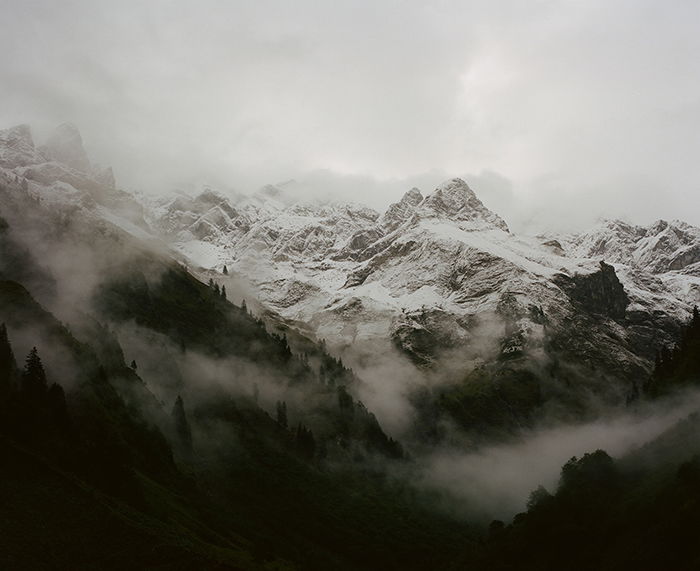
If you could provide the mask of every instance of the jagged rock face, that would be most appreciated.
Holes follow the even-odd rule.
[[[28,166],[17,170],[18,173],[30,180],[42,185],[49,186],[57,182],[60,182],[72,186],[73,188],[87,192],[99,190],[100,185],[93,178],[85,176],[76,170],[58,162],[52,161]]]
[[[700,229],[680,221],[667,222],[660,220],[647,227],[635,226],[619,221],[604,221],[589,231],[576,235],[564,237],[566,248],[572,255],[584,257],[597,257],[615,263],[635,265],[653,273],[661,273],[680,270],[700,262]]]
[[[469,323],[464,321],[457,316],[437,307],[423,310],[410,312],[405,312],[397,316],[391,324],[392,340],[418,366],[429,366],[435,361],[435,356],[467,343],[471,337]]]
[[[21,186],[33,200],[48,204],[55,204],[58,209],[71,209],[109,220],[110,225],[117,222],[145,235],[146,224],[143,218],[143,206],[132,195],[116,188],[112,168],[93,168],[88,161],[79,131],[73,126],[66,124],[58,127],[47,144],[37,149],[34,144],[30,128],[24,125],[5,130],[0,132],[0,180],[21,180]]]
[[[563,256],[565,255],[564,249],[559,241],[555,239],[543,241],[542,245],[549,249],[552,252],[558,255]]]
[[[45,145],[36,148],[29,126],[23,125],[0,131],[0,167],[36,183],[40,186],[55,187],[65,196],[72,195],[82,201],[93,199],[108,202],[114,198],[109,195],[117,188],[111,167],[92,167],[84,150],[80,133],[73,125],[65,124],[58,127]],[[137,203],[133,201],[132,210],[139,210],[133,206]],[[119,200],[124,203],[124,197],[120,195]],[[46,195],[47,200],[51,200],[52,196]],[[78,192],[71,192],[71,188]]]
[[[413,188],[406,193],[399,202],[391,205],[380,219],[380,226],[387,231],[392,231],[412,217],[415,213],[418,206],[423,200],[423,196],[417,188]]]
[[[345,260],[362,261],[367,258],[366,254],[371,246],[381,239],[384,235],[381,228],[371,227],[372,228],[357,230],[348,240],[347,244],[338,253],[334,255],[334,260]]]
[[[507,232],[508,228],[505,222],[496,214],[487,209],[463,180],[455,178],[440,186],[420,204],[420,209],[423,215],[428,216],[432,215],[453,221],[472,222],[474,229],[480,229],[487,225],[493,226]],[[469,228],[470,226],[461,225],[462,228]]]
[[[251,220],[243,211],[233,208],[227,199],[219,193],[209,188],[205,188],[198,196],[192,197],[181,193],[173,197],[169,197],[152,200],[145,200],[146,215],[151,226],[159,233],[170,238],[175,237],[180,240],[215,240],[222,239],[228,235],[235,235],[246,231],[250,228]]]
[[[77,128],[68,122],[57,127],[46,143],[41,149],[47,157],[83,173],[90,173],[92,169],[91,165],[84,148],[82,138]]]
[[[361,205],[297,201],[285,188],[269,186],[251,196],[226,196],[208,188],[195,197],[182,194],[155,200],[135,197],[112,188],[109,178],[75,170],[85,156],[81,141],[66,130],[64,143],[54,142],[54,148],[73,149],[67,158],[74,166],[49,159],[36,150],[28,130],[20,128],[0,133],[0,158],[6,162],[0,173],[7,181],[22,178],[27,193],[42,200],[64,201],[142,238],[162,237],[196,266],[223,270],[245,277],[262,304],[289,323],[305,323],[317,335],[336,347],[377,353],[392,343],[423,368],[441,363],[446,354],[463,361],[478,357],[513,367],[518,363],[562,361],[603,365],[612,374],[630,379],[647,368],[655,347],[671,341],[671,334],[700,296],[700,230],[681,222],[661,223],[645,228],[614,222],[575,236],[526,237],[512,234],[503,220],[484,206],[464,181],[452,178],[425,197],[415,188],[381,214]]]
[[[655,272],[669,260],[669,248],[647,246],[637,265],[600,263],[602,258],[612,261],[601,241],[607,238],[626,252],[641,246],[640,240],[668,232],[668,228],[640,229],[619,224],[600,229],[599,236],[555,236],[532,238],[513,235],[500,217],[486,208],[463,180],[452,179],[425,196],[413,188],[382,214],[356,206],[296,202],[282,189],[269,186],[249,198],[232,198],[229,206],[249,219],[249,227],[231,228],[228,223],[216,222],[204,237],[209,267],[228,268],[246,276],[264,305],[288,321],[308,323],[315,333],[336,346],[373,351],[388,339],[419,366],[432,366],[455,352],[464,360],[488,354],[493,361],[509,363],[561,359],[590,364],[601,363],[616,375],[634,378],[647,368],[654,346],[670,340],[679,320],[684,318],[700,280],[689,273],[693,265],[656,275],[642,265],[650,264]],[[694,228],[676,225],[684,234],[675,238],[692,253]],[[184,254],[196,257],[203,245],[187,240],[175,244]],[[180,213],[183,223],[190,226],[193,220]],[[211,210],[197,216],[211,220]],[[586,341],[572,341],[579,335]]]
[[[586,275],[576,275],[571,278],[559,277],[559,283],[568,290],[572,299],[591,313],[603,315],[618,320],[624,319],[630,302],[622,284],[616,275],[614,267],[604,262],[600,262],[600,271]]]
[[[35,148],[29,125],[20,125],[9,129],[0,130],[0,167],[11,169],[24,166],[45,162],[46,158]]]

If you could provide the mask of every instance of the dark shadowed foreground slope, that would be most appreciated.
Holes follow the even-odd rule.
[[[474,447],[525,435],[553,401],[559,407],[551,419],[581,419],[598,411],[586,399],[609,391],[608,405],[618,411],[638,401],[641,387],[648,398],[662,398],[698,384],[698,314],[678,336],[678,347],[662,350],[649,380],[647,361],[623,360],[643,345],[647,354],[679,332],[678,324],[650,320],[620,325],[629,300],[612,267],[601,264],[595,273],[559,279],[569,317],[543,344],[551,358],[539,367],[526,367],[520,330],[512,327],[496,361],[431,390],[413,393],[415,441],[399,443],[357,397],[362,380],[324,345],[295,333],[294,341],[272,331],[242,305],[231,304],[219,282],[202,283],[144,228],[141,206],[105,173],[88,172],[80,154],[52,151],[49,158],[36,149],[26,129],[13,130],[12,165],[0,166],[0,563],[2,569],[498,569],[697,569],[695,542],[700,494],[698,417],[690,416],[639,450],[614,459],[602,450],[571,459],[563,468],[558,488],[533,492],[527,512],[483,530],[482,514],[463,508],[456,497],[416,479],[424,452],[449,440]],[[512,297],[504,294],[502,310],[548,331],[552,327],[543,308],[532,305],[523,315]],[[607,374],[622,362],[633,363],[622,385]],[[494,465],[493,481],[504,467]]]
[[[467,525],[430,509],[431,498],[386,475],[388,465],[406,463],[401,445],[387,436],[373,415],[347,392],[355,376],[320,346],[305,355],[293,355],[284,338],[267,333],[262,323],[229,302],[215,284],[201,284],[176,263],[84,219],[74,232],[72,221],[21,200],[4,202],[6,245],[21,266],[5,267],[0,284],[0,414],[2,467],[0,515],[2,568],[18,569],[146,569],[284,569],[377,569],[430,568],[436,560],[445,562],[466,537]],[[70,281],[55,268],[43,268],[38,258],[65,255],[89,233],[91,252],[80,268],[94,280],[86,296],[60,289]],[[126,355],[120,338],[145,352],[142,364]],[[30,293],[44,278],[58,284],[57,289],[41,290],[41,304]],[[49,308],[57,308],[68,322],[59,321]],[[15,280],[30,275],[26,286]]]

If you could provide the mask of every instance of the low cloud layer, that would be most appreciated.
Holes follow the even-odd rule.
[[[652,440],[679,421],[700,408],[700,395],[697,391],[676,397],[669,402],[648,404],[635,411],[619,414],[593,422],[575,425],[563,425],[534,432],[524,436],[519,443],[491,446],[467,453],[461,450],[440,449],[423,461],[424,465],[422,480],[428,486],[447,491],[463,502],[463,508],[471,513],[480,512],[492,517],[508,519],[517,512],[524,511],[528,495],[542,484],[552,493],[556,490],[561,468],[572,456],[578,456],[601,449],[618,458]]]
[[[40,134],[64,120],[78,124],[96,162],[112,164],[123,185],[158,191],[180,184],[203,182],[244,191],[291,178],[321,186],[328,195],[351,196],[383,207],[415,184],[426,190],[447,176],[466,176],[476,189],[487,186],[483,198],[515,226],[588,223],[597,216],[625,216],[639,222],[678,217],[700,225],[697,191],[700,168],[695,156],[700,130],[700,40],[696,28],[700,7],[694,2],[677,2],[671,10],[662,2],[504,2],[371,3],[265,2],[175,1],[100,3],[77,0],[63,2],[3,0],[0,5],[9,25],[0,38],[0,125],[31,122]]]

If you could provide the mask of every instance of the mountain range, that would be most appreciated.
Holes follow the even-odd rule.
[[[505,543],[513,550],[489,556],[455,511],[427,509],[433,493],[402,483],[419,480],[437,447],[468,452],[516,441],[538,430],[590,421],[637,406],[693,379],[697,311],[692,311],[700,296],[700,229],[680,221],[659,221],[646,227],[606,219],[584,233],[517,235],[462,179],[451,179],[426,193],[414,187],[383,212],[350,202],[299,199],[295,182],[267,186],[248,196],[205,187],[193,195],[178,190],[164,197],[120,189],[112,169],[91,163],[77,127],[64,123],[40,146],[26,125],[0,131],[0,305],[2,369],[9,398],[3,428],[3,453],[19,462],[11,484],[23,492],[22,475],[37,460],[61,481],[44,484],[63,493],[78,481],[81,492],[68,492],[69,501],[89,504],[88,513],[120,512],[113,530],[157,538],[185,553],[185,568],[411,568],[428,568],[436,549],[458,569],[460,559],[491,568],[490,562],[507,560],[529,531],[492,526],[490,546]],[[540,497],[530,508],[565,505],[574,473],[609,473],[611,458],[598,454],[566,465],[559,494]],[[20,388],[39,356],[66,396],[30,404]],[[217,502],[237,502],[240,512],[213,517]],[[89,455],[101,449],[104,473],[93,473]],[[398,552],[388,555],[375,530],[382,528]],[[30,354],[23,373],[9,346]],[[302,510],[308,529],[294,528],[290,514]],[[49,416],[28,431],[23,415]],[[377,527],[363,528],[364,509],[370,511]],[[340,522],[330,505],[341,506],[349,520]],[[340,542],[345,526],[353,532],[354,541]],[[112,549],[114,569],[124,564]],[[455,545],[461,533],[470,547]],[[45,436],[61,426],[55,441]],[[343,496],[343,484],[358,492]],[[175,555],[166,568],[178,568]]]

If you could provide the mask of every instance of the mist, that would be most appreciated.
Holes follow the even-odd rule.
[[[0,46],[0,492],[0,568],[377,569],[529,569],[692,568],[698,559],[694,532],[700,525],[700,291],[700,33],[700,3],[618,0],[377,2],[124,0],[120,2],[0,0],[4,25]],[[621,219],[633,226],[602,224],[584,233],[601,218]],[[639,228],[661,219],[689,222]]]
[[[498,518],[508,520],[516,513],[524,511],[529,494],[541,485],[551,492],[556,491],[561,468],[570,458],[601,449],[615,458],[620,458],[649,442],[700,408],[700,391],[693,390],[653,403],[642,403],[636,410],[606,415],[593,422],[563,425],[526,432],[513,443],[485,446],[477,450],[466,452],[460,449],[442,448],[420,460],[422,469],[418,477],[422,485],[445,491],[459,503],[457,509],[472,515],[481,514],[486,518]]]

